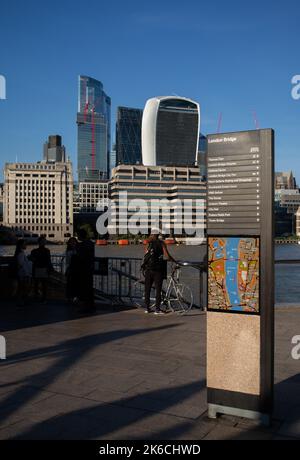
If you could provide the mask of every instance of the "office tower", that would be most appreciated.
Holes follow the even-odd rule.
[[[44,153],[43,157],[45,162],[50,163],[61,162],[65,162],[66,158],[65,157],[65,148],[62,144],[62,140],[61,136],[57,135],[50,135],[48,139],[49,140],[45,142],[44,147]]]
[[[76,190],[74,194],[73,206],[73,210],[74,214],[100,214],[100,212],[104,210],[104,208],[108,206],[109,192],[109,181],[98,181],[96,182],[81,182],[76,186]]]
[[[4,189],[4,225],[11,228],[20,234],[25,233],[33,235],[45,234],[48,239],[54,241],[66,241],[73,233],[73,182],[72,165],[68,160],[67,162],[48,163],[44,162],[32,163],[8,163],[5,165],[4,176],[5,180]]]
[[[201,175],[206,177],[207,175],[207,138],[201,133],[200,132],[199,141],[198,152],[198,156],[197,163],[199,167]]]
[[[142,163],[141,145],[141,139],[142,119],[143,111],[140,109],[124,107],[118,107],[117,112],[116,135],[116,165],[125,164],[129,165],[140,164]]]
[[[119,165],[113,171],[113,176],[110,182],[110,198],[115,205],[112,209],[112,221],[116,228],[117,233],[127,233],[122,229],[123,225],[127,226],[130,218],[134,212],[128,205],[133,199],[141,199],[145,201],[145,208],[140,208],[139,213],[141,220],[141,233],[146,234],[150,232],[151,228],[150,213],[159,205],[155,200],[160,201],[162,208],[160,214],[160,219],[162,222],[163,210],[170,213],[170,227],[168,233],[183,237],[187,236],[186,232],[189,227],[191,235],[196,226],[198,231],[202,229],[204,234],[206,226],[206,181],[200,176],[199,167],[171,167],[134,165]],[[190,200],[189,209],[183,209],[186,213],[184,219],[186,226],[182,229],[182,223],[178,217],[183,208],[182,207],[183,200]],[[127,202],[125,202],[121,193],[127,192]],[[109,226],[109,230],[112,234],[115,229]]]
[[[197,158],[200,129],[200,108],[198,103],[186,98],[170,96],[164,97],[156,97],[148,100],[145,106],[142,122],[142,152],[143,164],[148,166],[159,165],[191,166],[195,165]]]
[[[81,182],[102,180],[108,178],[110,166],[109,162],[111,135],[110,136],[111,113],[111,100],[105,93],[101,82],[90,77],[84,76],[79,76],[79,90],[77,119],[78,131],[78,181]]]
[[[110,158],[110,177],[112,177],[112,171],[116,166],[116,144],[113,144],[111,151]]]

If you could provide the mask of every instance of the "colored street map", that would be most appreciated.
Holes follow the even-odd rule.
[[[208,237],[208,309],[212,310],[237,311],[251,313],[259,313],[259,238],[233,237]]]

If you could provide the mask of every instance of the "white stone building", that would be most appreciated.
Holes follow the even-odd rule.
[[[43,234],[49,241],[66,241],[73,233],[73,178],[71,162],[50,163],[43,162],[33,163],[6,163],[4,171],[4,225],[13,229],[19,234],[25,233],[33,236]]]

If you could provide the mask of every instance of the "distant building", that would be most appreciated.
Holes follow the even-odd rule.
[[[109,163],[110,159],[111,135],[110,131],[111,121],[111,100],[104,91],[102,83],[99,81],[87,76],[79,76],[79,90],[77,119],[78,131],[78,178],[79,182],[89,181],[92,182],[99,180],[108,179],[109,175],[110,167]]]
[[[200,132],[198,151],[198,156],[197,163],[199,167],[200,171],[200,175],[207,177],[207,138],[201,133]]]
[[[143,165],[148,166],[194,166],[197,160],[200,130],[200,108],[198,103],[186,98],[173,96],[165,96],[163,97],[156,97],[148,100],[145,106],[142,122],[142,151]]]
[[[116,212],[112,217],[117,228],[122,234],[122,225],[127,225],[129,217],[133,214],[127,207],[128,203],[123,203],[122,192],[127,192],[127,198],[128,202],[133,199],[143,199],[147,204],[148,208],[141,211],[143,224],[141,228],[141,233],[149,233],[151,229],[151,223],[148,218],[149,216],[148,212],[151,206],[150,200],[165,200],[166,207],[171,210],[169,234],[173,234],[184,237],[188,232],[181,228],[180,222],[178,218],[181,206],[179,202],[185,199],[200,200],[204,200],[200,203],[195,202],[191,204],[185,217],[188,228],[192,229],[195,224],[198,229],[203,229],[204,235],[206,222],[205,210],[206,190],[206,183],[200,175],[198,167],[166,167],[156,166],[152,167],[139,165],[131,166],[119,165],[113,171],[113,176],[111,180],[110,196],[116,207]],[[161,209],[160,221],[165,210]],[[124,213],[127,214],[127,218],[123,219]]]
[[[78,184],[74,193],[73,210],[74,214],[83,214],[100,213],[108,204],[108,199],[109,181],[103,181],[101,182],[83,182]]]
[[[292,190],[297,188],[296,184],[296,180],[294,176],[292,171],[288,172],[276,172],[275,175],[275,189],[288,189]]]
[[[113,144],[110,155],[110,177],[109,175],[110,179],[112,175],[112,171],[116,166],[116,144]]]
[[[50,135],[48,139],[49,140],[45,142],[44,147],[44,161],[48,163],[63,162],[67,161],[66,160],[66,153],[65,148],[62,144],[62,140],[61,136],[57,135]]]
[[[39,162],[37,163],[6,163],[4,171],[4,225],[13,229],[18,235],[26,234],[34,236],[44,234],[48,240],[57,241],[64,241],[70,237],[73,233],[73,181],[72,166],[70,162],[60,162],[54,163]]]
[[[118,107],[117,111],[116,134],[116,165],[126,164],[127,165],[141,164],[142,162],[141,134],[143,110],[134,108],[124,107]]]
[[[296,234],[299,238],[300,236],[300,207],[299,207],[296,213]]]
[[[0,222],[4,221],[3,220],[3,208],[4,192],[4,184],[1,183],[0,186]]]

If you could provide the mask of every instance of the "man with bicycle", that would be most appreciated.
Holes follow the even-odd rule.
[[[152,313],[152,310],[150,306],[150,295],[153,284],[155,285],[156,297],[154,315],[161,315],[165,313],[160,309],[161,301],[161,296],[163,281],[165,277],[165,264],[164,255],[169,260],[176,263],[174,259],[170,254],[164,241],[159,238],[159,229],[153,229],[150,236],[147,251],[144,257],[142,268],[144,272],[145,280],[145,300],[146,308],[145,313]]]

